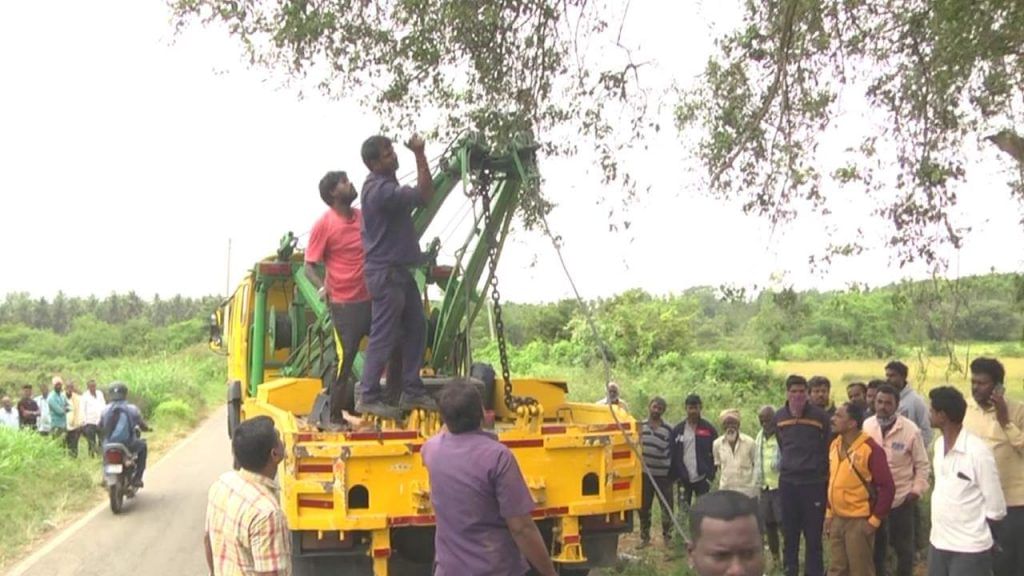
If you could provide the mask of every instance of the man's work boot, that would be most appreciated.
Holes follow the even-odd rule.
[[[411,395],[413,394],[403,393],[399,402],[399,408],[403,410],[423,409],[429,411],[438,411],[438,407],[436,401],[428,394]]]
[[[401,410],[392,406],[389,406],[380,401],[372,402],[363,402],[361,398],[355,407],[357,412],[366,415],[371,415],[386,419],[397,420],[401,419]]]

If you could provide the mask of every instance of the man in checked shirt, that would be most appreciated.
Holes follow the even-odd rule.
[[[275,479],[278,465],[283,459],[284,447],[271,419],[266,416],[259,416],[241,423],[236,429],[232,441],[232,451],[240,470],[224,473],[210,488],[207,507],[205,544],[207,563],[212,576],[290,576],[292,572],[289,534],[284,513],[279,502],[279,489]]]

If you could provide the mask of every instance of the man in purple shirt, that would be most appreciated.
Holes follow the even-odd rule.
[[[400,186],[396,178],[398,159],[390,139],[375,135],[363,143],[361,153],[364,163],[371,172],[362,187],[362,238],[365,254],[365,278],[372,300],[372,320],[360,385],[360,394],[356,404],[356,411],[394,419],[401,417],[401,411],[417,408],[437,410],[436,403],[428,394],[419,375],[426,343],[426,324],[420,292],[409,268],[423,263],[423,256],[418,245],[411,214],[413,209],[429,202],[433,196],[434,190],[422,138],[415,134],[406,146],[414,153],[417,165],[417,187]],[[401,381],[402,394],[397,408],[385,404],[379,380],[395,348],[400,352],[402,368]]]
[[[510,450],[481,428],[484,410],[481,394],[474,384],[460,379],[447,385],[440,398],[440,411],[446,430],[428,440],[422,448],[422,457],[429,474],[431,497],[436,519],[434,576],[522,576],[527,573],[530,563],[541,576],[553,576],[557,574],[539,530],[531,517],[534,503],[517,463]]]

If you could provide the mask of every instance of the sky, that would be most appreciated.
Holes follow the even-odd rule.
[[[104,294],[133,290],[142,296],[224,294],[258,258],[271,254],[286,231],[304,235],[325,208],[315,188],[324,171],[345,168],[358,184],[366,174],[357,154],[360,142],[379,128],[381,120],[353,101],[329,100],[307,91],[302,97],[272,72],[248,67],[237,44],[220,29],[195,26],[175,37],[164,3],[114,0],[92,3],[59,1],[5,3],[0,12],[0,241],[7,250],[0,295],[21,290],[35,296]],[[602,186],[589,156],[541,159],[546,194],[557,204],[548,221],[563,241],[563,256],[584,298],[605,297],[636,286],[661,295],[700,285],[761,287],[787,283],[802,288],[837,289],[854,282],[875,286],[927,272],[923,268],[897,269],[886,249],[876,248],[822,270],[808,267],[808,256],[822,252],[830,230],[861,226],[881,238],[887,225],[870,217],[860,195],[842,196],[831,222],[806,217],[775,231],[763,220],[743,215],[738,205],[712,199],[702,193],[679,133],[668,128],[652,139],[649,151],[624,157],[643,188],[650,187],[628,211],[629,230],[609,232],[608,212],[620,190]],[[635,49],[635,58],[650,61],[641,76],[665,127],[671,126],[672,87],[692,83],[712,50],[714,33],[736,22],[736,7],[727,2],[665,3],[633,2],[623,30],[623,42]],[[1024,269],[1024,233],[1019,223],[1021,207],[1010,199],[995,151],[979,147],[959,209],[974,230],[961,252],[950,255],[952,275]],[[570,296],[572,291],[548,239],[516,225],[498,267],[503,298],[514,301],[549,301]],[[454,202],[444,210],[429,235],[457,238],[461,203]],[[835,129],[850,136],[863,128],[863,103],[850,99]],[[448,142],[430,142],[426,152],[440,152]],[[411,154],[401,151],[403,169],[413,166]]]

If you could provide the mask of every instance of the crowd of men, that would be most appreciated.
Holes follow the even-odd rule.
[[[101,418],[107,406],[107,401],[102,390],[98,389],[95,380],[88,379],[85,390],[80,390],[74,381],[69,380],[66,386],[61,376],[54,376],[49,384],[39,384],[39,394],[33,395],[32,385],[22,385],[22,395],[15,406],[7,395],[0,399],[0,425],[11,428],[32,431],[41,435],[53,437],[63,442],[72,457],[77,457],[82,437],[87,441],[89,456],[98,456],[101,442],[100,431]]]
[[[885,366],[886,379],[848,385],[846,402],[836,406],[830,402],[831,385],[827,378],[792,375],[785,380],[786,400],[782,407],[763,406],[758,412],[760,429],[754,439],[740,431],[741,412],[731,408],[718,415],[723,434],[701,416],[702,400],[694,394],[685,399],[686,418],[673,428],[663,421],[667,402],[658,396],[650,400],[648,418],[642,425],[643,458],[650,477],[645,475],[640,515],[642,544],[650,544],[651,512],[657,489],[660,494],[663,538],[670,540],[675,503],[683,510],[710,491],[717,474],[720,496],[691,515],[691,562],[700,574],[761,574],[764,567],[762,536],[772,557],[788,576],[801,574],[799,552],[803,538],[803,573],[812,576],[825,575],[824,544],[829,543],[829,575],[888,575],[890,548],[893,552],[897,576],[910,576],[920,558],[916,552],[927,536],[928,576],[1024,576],[1024,405],[1005,397],[1005,369],[996,358],[976,358],[971,364],[971,401],[948,385],[930,390],[927,403],[908,383],[908,366],[896,360]],[[725,522],[748,514],[757,518],[758,550],[752,551],[730,531],[731,549],[725,540],[718,543],[716,562],[692,555],[702,528],[692,524],[708,514]],[[922,534],[920,516],[927,512],[924,500],[933,478],[930,535]]]
[[[773,558],[790,575],[799,574],[802,537],[805,574],[824,575],[824,544],[829,541],[831,574],[886,574],[889,548],[896,557],[897,575],[910,574],[926,539],[922,531],[923,499],[934,476],[929,570],[931,574],[984,574],[984,560],[994,557],[996,574],[1019,574],[1019,546],[1005,545],[1022,539],[1024,508],[1024,409],[1002,395],[1003,368],[993,359],[977,359],[972,365],[973,402],[969,406],[957,390],[945,386],[930,393],[930,405],[907,383],[908,366],[894,361],[885,367],[886,378],[848,386],[848,403],[833,406],[827,378],[791,376],[786,382],[786,401],[781,407],[763,406],[757,414],[761,428],[754,439],[743,433],[741,413],[733,408],[720,413],[717,427],[702,416],[702,399],[694,393],[685,399],[686,418],[674,426],[665,422],[666,400],[653,397],[643,429],[644,481],[640,516],[642,544],[649,545],[653,501],[662,503],[662,537],[672,539],[674,507],[691,511],[691,561],[700,574],[760,573],[762,533]],[[344,171],[328,172],[319,183],[320,196],[328,208],[313,227],[305,254],[306,273],[329,306],[341,354],[340,370],[329,383],[328,427],[343,426],[346,409],[385,418],[399,418],[405,409],[439,409],[425,390],[418,369],[424,351],[425,317],[409,268],[423,263],[410,216],[414,208],[429,202],[434,192],[421,138],[414,136],[407,145],[416,159],[417,186],[400,186],[395,175],[399,163],[391,140],[375,135],[364,142],[360,154],[370,173],[362,187],[361,210],[352,206],[358,194]],[[546,554],[540,554],[530,527],[517,521],[528,507],[514,459],[497,444],[477,437],[476,399],[456,386],[439,407],[448,429],[422,449],[433,486],[460,486],[432,491],[438,526],[436,574],[466,573],[466,566],[483,566],[486,573],[521,575],[524,557],[540,574],[554,573]],[[243,503],[264,502],[256,509],[276,517],[261,521],[273,534],[280,517],[266,491],[274,484],[276,432],[264,421],[250,467],[225,475],[211,491],[208,530],[211,571],[222,575],[240,564],[273,567],[287,564],[284,541],[261,560],[231,547],[236,524],[253,520],[242,515]],[[744,532],[744,511],[754,511],[758,541],[755,554],[729,552],[713,538],[718,521],[733,541]],[[461,543],[486,537],[500,543],[507,565],[476,557]],[[368,337],[362,376],[355,391],[352,374],[353,351]],[[397,403],[385,394],[379,381],[386,369],[403,393]],[[618,385],[612,382],[602,403],[624,405]],[[452,477],[468,461],[475,466]],[[965,456],[986,450],[989,458]],[[930,460],[926,450],[934,444],[936,456]],[[933,444],[933,426],[943,433]]]

